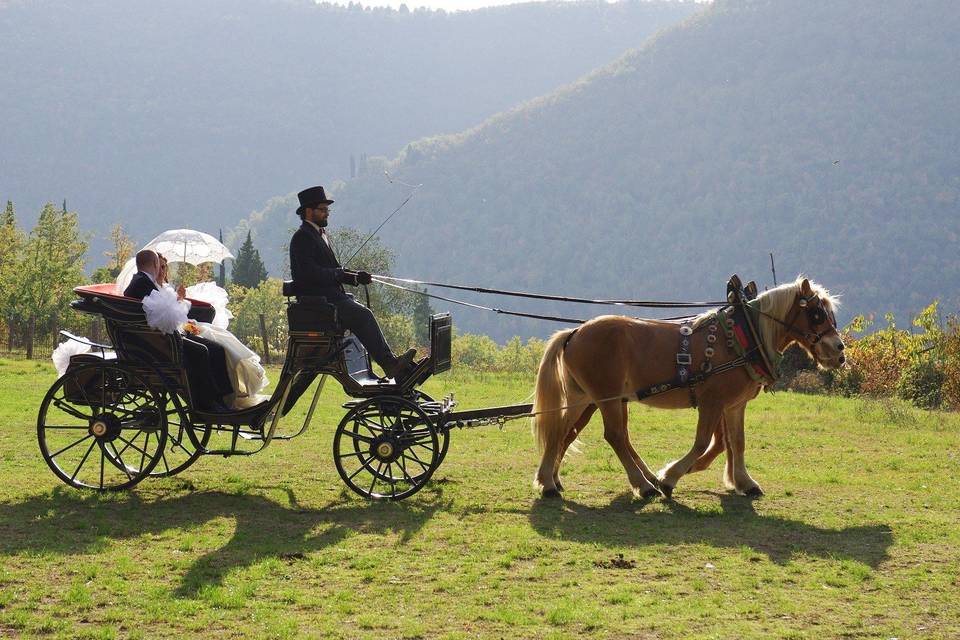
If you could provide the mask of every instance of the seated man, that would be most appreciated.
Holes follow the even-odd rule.
[[[336,307],[340,324],[354,333],[373,358],[383,369],[386,375],[400,382],[413,370],[415,350],[411,349],[398,357],[390,349],[372,312],[344,292],[343,283],[354,286],[371,283],[371,275],[363,271],[355,272],[342,268],[330,245],[330,240],[324,229],[327,225],[331,200],[327,199],[322,185],[304,190],[298,194],[300,205],[296,212],[303,220],[302,226],[294,233],[290,243],[290,267],[294,286],[299,295],[323,296]]]
[[[183,334],[182,339],[186,370],[197,407],[202,410],[221,412],[229,410],[222,399],[234,392],[226,367],[226,359],[223,347],[212,341],[200,337]],[[124,291],[125,296],[141,300],[155,290],[159,289],[162,282],[158,282],[160,274],[161,260],[156,252],[147,249],[136,253],[136,264],[138,271]],[[182,298],[183,292],[181,287],[177,294]]]

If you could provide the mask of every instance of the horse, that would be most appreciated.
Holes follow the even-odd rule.
[[[756,497],[764,494],[759,484],[748,474],[744,460],[744,418],[746,404],[776,379],[780,354],[793,343],[799,344],[823,369],[838,369],[845,361],[843,341],[838,333],[834,314],[839,302],[823,286],[802,277],[762,293],[752,300],[741,298],[739,288],[728,298],[732,304],[680,322],[608,315],[596,317],[574,329],[558,331],[548,341],[538,370],[533,411],[533,429],[542,457],[534,482],[544,497],[558,497],[563,489],[558,472],[565,453],[598,409],[603,419],[604,436],[622,463],[635,496],[647,499],[662,495],[669,499],[682,475],[706,469],[723,450],[727,451],[723,483],[738,494]],[[627,408],[630,398],[656,408],[675,409],[697,406],[699,416],[693,445],[684,456],[665,465],[656,475],[651,471],[630,442],[627,428]]]

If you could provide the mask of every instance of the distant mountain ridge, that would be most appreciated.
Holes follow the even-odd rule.
[[[733,271],[771,286],[769,252],[775,255],[780,282],[803,271],[844,295],[843,319],[857,312],[897,312],[900,323],[938,296],[948,312],[960,310],[960,155],[960,40],[960,12],[948,1],[718,0],[707,10],[579,82],[490,119],[464,133],[413,142],[385,166],[398,180],[423,185],[399,220],[382,230],[383,240],[397,252],[397,272],[414,277],[592,296],[716,299]],[[334,220],[372,229],[399,201],[399,190],[374,171],[339,190]],[[552,326],[457,309],[459,327],[498,336],[545,334]],[[535,305],[549,312],[589,316],[605,310]],[[523,306],[499,299],[500,306]]]
[[[319,4],[305,0],[166,0],[160,3],[143,0],[33,0],[0,4],[0,40],[3,44],[0,89],[0,198],[15,200],[21,219],[30,223],[43,202],[67,199],[85,227],[98,233],[97,252],[110,222],[124,220],[142,242],[164,228],[192,225],[210,231],[230,228],[277,193],[286,193],[309,184],[349,178],[351,161],[362,172],[364,154],[394,155],[408,140],[462,129],[521,101],[549,91],[614,58],[661,27],[675,23],[702,8],[690,2],[536,3],[463,13],[393,10]]]

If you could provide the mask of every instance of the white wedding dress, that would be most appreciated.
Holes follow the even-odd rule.
[[[269,399],[258,393],[270,383],[258,355],[247,347],[225,328],[221,329],[210,323],[196,322],[200,330],[199,335],[216,343],[223,347],[227,361],[227,368],[235,393],[226,399],[227,404],[236,409],[247,409]]]

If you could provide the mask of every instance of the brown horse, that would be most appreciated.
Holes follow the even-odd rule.
[[[648,498],[662,493],[669,497],[680,478],[687,473],[703,470],[725,449],[727,454],[724,481],[727,487],[745,495],[762,496],[761,488],[748,474],[744,461],[744,408],[777,373],[763,369],[761,362],[775,362],[786,347],[797,342],[824,368],[836,368],[844,364],[843,343],[838,334],[834,316],[837,300],[824,288],[801,277],[794,282],[763,292],[752,303],[759,346],[755,343],[752,361],[737,367],[738,357],[750,355],[740,342],[736,346],[732,338],[744,335],[741,328],[721,315],[719,330],[716,310],[699,315],[685,329],[677,322],[610,316],[597,317],[575,329],[556,332],[547,344],[537,375],[533,427],[543,457],[534,481],[546,496],[558,496],[562,489],[558,472],[563,456],[598,408],[603,418],[604,437],[619,457],[635,494]],[[627,426],[627,401],[641,396],[642,403],[659,408],[685,408],[696,405],[699,417],[693,447],[681,458],[669,463],[655,476],[629,441]],[[678,381],[678,367],[681,330],[689,337],[690,370],[699,376],[706,368],[716,373],[704,373],[694,386],[678,385],[662,391],[661,383]]]

